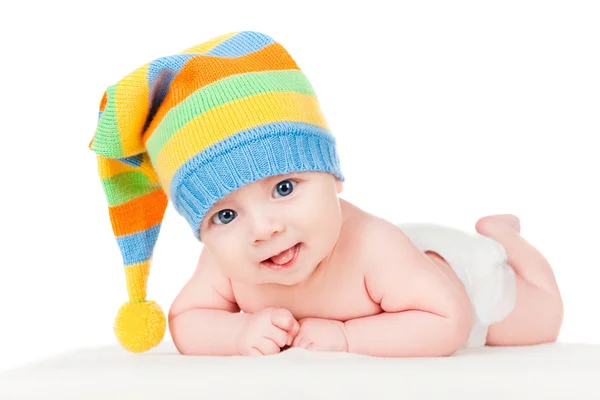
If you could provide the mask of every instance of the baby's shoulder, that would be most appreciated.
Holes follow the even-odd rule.
[[[360,269],[366,280],[380,280],[395,279],[410,273],[411,269],[421,264],[422,251],[417,248],[415,244],[402,228],[402,225],[368,213],[348,226],[347,240],[345,248],[349,249],[346,256],[346,260],[351,259],[353,264]]]
[[[372,262],[374,255],[380,256],[387,250],[391,250],[399,245],[398,240],[403,234],[402,230],[395,224],[382,218],[366,212],[362,212],[343,225],[343,231],[340,236],[340,241],[336,252],[339,257],[338,262],[349,263],[352,259],[352,263],[358,266],[368,267]]]
[[[403,232],[397,225],[387,220],[369,213],[365,213],[350,221],[345,228],[346,232],[347,242],[352,244],[352,247],[363,252],[368,251],[374,248],[374,244],[379,244],[383,241],[387,244],[388,241],[394,240],[394,236],[401,235]]]

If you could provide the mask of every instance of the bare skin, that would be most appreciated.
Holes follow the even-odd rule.
[[[289,346],[317,350],[346,351],[370,355],[403,357],[451,355],[463,346],[468,337],[473,318],[469,300],[464,287],[451,267],[436,253],[419,251],[398,227],[383,219],[365,212],[340,198],[343,222],[338,240],[329,257],[321,262],[308,278],[294,285],[271,283],[256,284],[230,279],[203,248],[196,272],[174,302],[169,316],[171,333],[177,347],[182,354],[259,355],[278,353],[282,347]],[[476,231],[501,243],[507,250],[509,263],[517,273],[517,296],[515,310],[503,321],[489,327],[486,345],[530,345],[555,341],[560,330],[563,310],[561,297],[549,264],[539,252],[520,236],[519,218],[511,215],[495,215],[479,219],[475,225]],[[297,262],[303,262],[301,253]]]
[[[563,319],[563,304],[559,289],[550,265],[544,256],[520,235],[520,222],[517,216],[508,214],[484,217],[478,220],[475,227],[478,232],[501,243],[507,251],[509,264],[515,270],[517,277],[517,292],[515,309],[505,320],[490,327],[486,341],[487,345],[529,345],[553,342],[557,339]]]

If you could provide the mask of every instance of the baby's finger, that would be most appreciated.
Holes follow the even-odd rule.
[[[294,340],[293,339],[292,347],[301,347],[301,346],[304,342],[304,337],[300,336],[296,336]]]
[[[283,347],[287,344],[289,340],[289,336],[287,332],[274,326],[270,326],[272,327],[266,332],[265,336],[275,342],[279,347]]]
[[[280,352],[282,346],[279,346],[276,342],[271,339],[267,337],[263,337],[258,340],[256,347],[260,350],[263,355],[267,355],[276,354]]]
[[[291,345],[291,347],[297,347],[297,344],[301,338],[298,336],[297,336],[293,338]]]
[[[299,325],[298,321],[294,320],[294,324],[290,332],[290,334],[293,338],[294,337],[298,334],[300,327],[300,323]]]
[[[294,319],[294,323],[291,329],[287,332],[286,333],[288,338],[287,341],[287,346],[291,346],[293,341],[297,335],[300,329],[300,327],[299,323],[295,320]]]
[[[288,332],[294,328],[294,324],[297,322],[289,311],[283,310],[272,314],[271,321],[275,326]]]

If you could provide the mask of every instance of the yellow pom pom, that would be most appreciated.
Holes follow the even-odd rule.
[[[114,331],[118,340],[123,347],[131,352],[138,353],[146,351],[158,345],[164,337],[166,326],[165,316],[161,308],[153,301],[146,301],[135,303],[127,302],[121,306],[114,323]]]

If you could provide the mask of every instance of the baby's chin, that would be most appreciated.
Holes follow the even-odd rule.
[[[263,270],[261,274],[255,278],[253,283],[258,284],[276,284],[284,286],[293,286],[304,282],[311,277],[317,266],[310,267],[304,266],[300,266],[284,271],[277,271]]]

